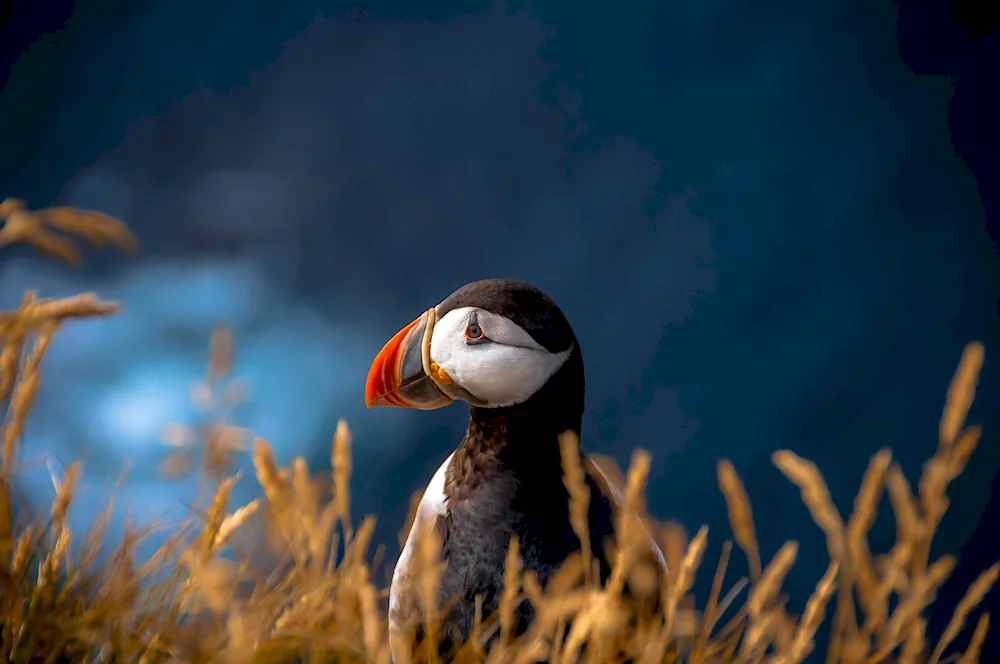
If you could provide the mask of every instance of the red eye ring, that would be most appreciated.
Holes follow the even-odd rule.
[[[479,323],[473,321],[468,324],[466,328],[465,335],[467,340],[478,340],[484,338],[484,333],[482,329],[478,324]]]

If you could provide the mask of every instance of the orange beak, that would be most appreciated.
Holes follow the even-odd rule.
[[[425,370],[430,340],[429,320],[433,328],[433,314],[431,309],[396,333],[383,347],[376,356],[367,376],[365,398],[367,407],[389,406],[427,410],[440,408],[451,403],[452,399],[441,391]]]

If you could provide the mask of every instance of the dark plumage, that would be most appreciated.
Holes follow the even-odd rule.
[[[472,322],[483,320],[486,312],[510,321],[530,336],[537,348],[522,351],[525,363],[558,365],[539,388],[518,403],[499,405],[471,405],[467,435],[443,466],[443,486],[431,482],[409,537],[420,528],[435,527],[441,538],[445,568],[439,595],[441,607],[453,602],[443,621],[444,640],[442,649],[468,638],[473,625],[476,594],[481,596],[484,617],[497,609],[502,589],[505,557],[512,534],[518,537],[525,569],[534,571],[543,585],[566,558],[581,547],[569,521],[569,496],[564,484],[558,435],[570,430],[579,436],[584,405],[585,382],[582,354],[573,331],[560,309],[541,290],[523,282],[496,279],[474,282],[456,291],[435,308],[434,336],[446,333],[436,328],[451,329],[456,313],[465,316],[468,307],[480,313]],[[589,472],[591,549],[599,563],[602,582],[610,571],[603,544],[613,533],[614,497],[609,495],[610,480],[581,452],[581,463]],[[472,360],[452,358],[449,371],[463,376],[480,371],[491,381],[502,381],[504,367],[509,366],[512,377],[534,369],[534,364],[525,368],[516,348],[502,351],[505,364],[482,362],[479,348],[451,344]],[[410,557],[405,549],[396,571],[390,621],[397,628],[411,618],[415,602],[405,584]],[[519,627],[524,628],[531,618],[530,606],[525,602],[518,610]],[[466,387],[447,383],[448,375],[438,389],[460,393]],[[435,337],[430,345],[432,351],[446,342]],[[504,336],[495,321],[491,333]],[[433,498],[440,489],[445,500]],[[398,377],[397,383],[406,383],[406,377]]]

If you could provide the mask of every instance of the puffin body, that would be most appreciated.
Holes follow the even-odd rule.
[[[568,430],[579,436],[584,404],[585,383],[582,353],[569,323],[554,302],[535,287],[517,280],[493,279],[469,283],[405,327],[384,346],[371,366],[366,387],[366,405],[434,409],[460,399],[471,404],[467,435],[436,471],[424,492],[402,552],[393,571],[389,604],[390,647],[397,661],[400,649],[412,647],[406,632],[420,621],[411,576],[418,540],[425,529],[437,530],[445,567],[438,595],[439,607],[450,607],[442,619],[442,651],[469,638],[475,617],[475,596],[481,596],[483,618],[497,609],[503,586],[504,564],[511,537],[517,536],[524,568],[534,572],[543,586],[564,560],[581,546],[571,526],[558,436]],[[589,516],[591,548],[603,582],[611,571],[604,544],[613,534],[614,514],[622,500],[621,488],[596,459],[580,453],[590,491]],[[532,619],[530,606],[523,602],[516,617],[519,631]],[[649,536],[652,561],[665,572],[663,554]]]

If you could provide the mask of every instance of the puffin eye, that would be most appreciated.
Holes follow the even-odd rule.
[[[480,325],[478,324],[476,314],[472,313],[470,317],[465,331],[466,343],[472,345],[483,343],[489,341]]]

